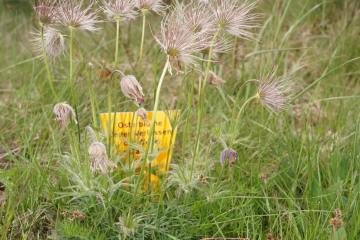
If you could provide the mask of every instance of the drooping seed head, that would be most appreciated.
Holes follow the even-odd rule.
[[[135,12],[136,2],[133,0],[109,0],[107,1],[103,1],[103,10],[104,12],[111,21],[116,21],[117,19],[121,21],[128,21],[136,18],[137,14],[136,10]]]
[[[139,10],[144,11],[152,11],[159,15],[163,14],[165,10],[165,6],[163,1],[161,0],[136,0],[136,6]]]
[[[100,172],[102,174],[106,174],[112,171],[117,168],[116,164],[109,160],[106,152],[106,148],[104,144],[100,142],[94,142],[89,145],[88,151],[90,163],[90,169],[92,173]]]
[[[179,71],[182,69],[182,65],[187,64],[195,64],[195,55],[205,48],[205,43],[206,39],[201,38],[202,34],[200,33],[195,33],[188,29],[184,25],[178,12],[173,11],[166,16],[163,20],[161,24],[161,31],[160,35],[155,39],[167,55],[171,65],[171,67]]]
[[[91,0],[88,6],[84,7],[84,0],[59,0],[59,7],[57,8],[58,16],[57,16],[59,24],[60,24],[66,27],[70,27],[83,30],[90,31],[97,31],[96,25],[97,21],[96,11],[92,8],[94,3]]]
[[[273,69],[268,75],[267,77],[259,82],[258,87],[257,93],[261,104],[272,112],[279,112],[286,109],[289,101],[289,96],[290,88],[286,80],[287,79],[282,79],[276,78],[276,69]]]
[[[61,102],[63,103],[58,103],[54,106],[53,111],[53,112],[55,116],[55,121],[58,122],[59,125],[61,129],[65,129],[70,119],[71,118],[74,123],[77,124],[76,115],[74,110],[70,105],[65,102]]]
[[[136,111],[136,115],[140,117],[142,120],[146,121],[148,120],[147,116],[147,112],[144,108],[140,108]]]
[[[215,86],[219,86],[225,83],[225,80],[224,80],[220,77],[214,72],[213,71],[209,71],[208,82],[211,85]]]
[[[33,8],[39,20],[43,25],[47,25],[55,23],[57,14],[56,3],[56,1],[50,0],[36,0],[33,6]]]
[[[221,152],[220,157],[220,162],[222,166],[226,165],[227,164],[231,165],[235,164],[238,159],[238,154],[235,150],[231,149],[225,149]]]
[[[240,3],[236,0],[219,0],[211,2],[210,7],[216,24],[218,29],[228,33],[229,34],[238,37],[248,39],[253,39],[253,35],[252,30],[257,27],[256,22],[258,15],[252,13],[253,9],[255,8],[256,2],[250,3],[247,1]]]
[[[40,32],[34,34],[33,44],[35,52],[41,55],[43,51],[44,50],[47,56],[53,59],[59,56],[64,52],[65,48],[64,36],[56,29],[51,27],[45,27],[43,31],[43,37]]]
[[[121,78],[120,85],[122,91],[124,95],[132,100],[136,103],[138,104],[142,104],[144,101],[144,95],[143,90],[140,84],[137,80],[135,76],[131,75],[126,75]]]

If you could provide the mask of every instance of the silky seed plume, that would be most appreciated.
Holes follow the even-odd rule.
[[[286,80],[287,79],[282,79],[276,78],[276,69],[274,68],[268,75],[264,80],[259,81],[257,94],[261,104],[268,109],[273,112],[279,112],[286,109],[290,98],[289,94],[290,92],[290,88]]]
[[[161,31],[160,35],[156,37],[156,40],[163,50],[167,55],[171,65],[171,67],[179,71],[182,69],[183,65],[190,64],[195,64],[196,54],[202,51],[205,47],[205,39],[201,38],[202,34],[200,33],[195,33],[188,29],[184,25],[178,12],[173,11],[164,18],[161,24]]]
[[[256,5],[256,2],[250,3],[247,1],[240,3],[236,0],[218,0],[210,3],[210,8],[212,12],[216,26],[220,30],[226,32],[231,35],[242,38],[249,39],[254,39],[253,35],[252,30],[257,27],[256,20],[258,19],[258,15],[253,13],[252,12]]]
[[[46,25],[52,24],[56,22],[57,13],[56,2],[57,1],[49,0],[37,0],[33,6],[35,13],[41,23],[41,24]]]
[[[96,25],[98,21],[96,14],[97,12],[93,10],[93,1],[90,1],[90,4],[88,6],[84,6],[84,1],[74,0],[71,1],[67,0],[60,0],[59,5],[57,12],[58,12],[58,20],[59,24],[68,27],[89,31],[97,31]]]
[[[65,50],[65,44],[64,37],[57,29],[50,27],[45,27],[43,30],[43,37],[40,31],[34,34],[33,44],[34,48],[34,51],[39,54],[42,54],[44,49],[47,56],[48,56],[53,59],[61,55]]]
[[[164,13],[165,9],[165,6],[163,1],[161,0],[136,0],[136,6],[139,10],[144,11],[150,11],[155,12],[155,13],[160,15]]]
[[[137,14],[135,10],[136,4],[134,0],[109,0],[107,1],[103,1],[103,7],[102,7],[104,12],[111,21],[116,21],[117,19],[121,21],[128,21],[136,18]]]

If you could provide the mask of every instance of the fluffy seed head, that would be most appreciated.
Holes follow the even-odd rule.
[[[67,126],[68,122],[71,116],[72,122],[73,120],[75,124],[77,124],[76,115],[74,110],[70,105],[65,102],[61,102],[63,103],[58,103],[54,106],[53,111],[53,112],[55,116],[55,121],[57,121],[61,129],[65,129]]]
[[[121,78],[120,85],[121,89],[124,95],[132,100],[136,103],[138,104],[142,104],[144,101],[144,95],[143,90],[140,84],[137,80],[135,76],[131,75],[126,75],[128,76],[124,76]]]
[[[258,96],[261,104],[273,112],[279,112],[286,109],[287,105],[288,105],[290,88],[289,87],[285,80],[280,79],[276,78],[276,69],[273,69],[264,80],[260,81],[258,87]]]
[[[197,0],[198,3],[206,5],[209,4],[209,0]]]
[[[50,0],[37,0],[33,6],[35,13],[39,19],[40,22],[44,25],[46,25],[54,23],[56,20],[57,11],[56,10],[56,1]]]
[[[106,148],[104,144],[100,142],[94,142],[89,145],[88,151],[90,163],[90,168],[92,173],[99,172],[102,174],[107,174],[107,173],[112,171],[117,168],[116,164],[109,160],[106,152]]]
[[[216,19],[212,15],[212,13],[208,5],[198,1],[199,2],[191,2],[185,6],[182,4],[177,4],[176,11],[178,14],[178,18],[180,18],[186,28],[197,34],[199,40],[204,46],[203,53],[208,53],[211,46],[212,54],[223,53],[229,51],[231,46],[229,42],[220,31],[214,39],[214,36],[217,30]]]
[[[165,11],[165,7],[164,4],[162,0],[136,0],[136,7],[142,11],[152,11],[160,15],[161,14]]]
[[[58,22],[63,26],[75,28],[83,30],[91,31],[95,31],[97,30],[95,26],[98,21],[97,20],[96,12],[92,11],[93,1],[88,6],[84,7],[84,3],[83,0],[59,0],[58,15]]]
[[[59,31],[54,28],[50,27],[45,27],[44,30],[43,37],[40,32],[34,34],[34,37],[33,41],[34,49],[38,54],[42,54],[44,50],[48,57],[53,58],[53,59],[57,57],[63,53],[65,49],[65,46],[64,37]]]
[[[111,21],[115,21],[118,19],[121,21],[128,21],[136,18],[137,14],[135,10],[135,4],[136,4],[134,0],[111,0],[107,1],[103,1],[103,10],[104,12]]]
[[[255,28],[256,24],[255,22],[258,17],[256,14],[251,13],[254,8],[255,8],[256,2],[250,3],[246,1],[242,3],[236,0],[218,0],[211,3],[210,6],[217,28],[228,33],[228,34],[247,39],[252,39],[253,37],[251,30]]]
[[[179,12],[178,13],[178,16],[181,17],[185,27],[194,32],[198,32],[207,33],[212,32],[215,30],[214,26],[214,22],[211,16],[211,11],[210,13],[209,8],[204,5],[199,3],[191,2],[191,3],[184,6],[183,4],[177,4],[175,11]]]
[[[233,165],[238,159],[238,154],[235,150],[231,149],[225,149],[221,152],[220,157],[220,162],[223,167],[226,164]]]
[[[177,70],[181,70],[183,64],[195,64],[195,55],[204,49],[205,45],[206,39],[201,38],[202,34],[200,33],[195,33],[186,28],[181,20],[181,17],[178,12],[174,11],[164,18],[161,24],[161,31],[160,36],[156,37],[156,40],[163,50],[167,55],[171,65],[171,67]]]

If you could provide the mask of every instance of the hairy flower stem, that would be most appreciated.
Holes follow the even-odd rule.
[[[116,117],[116,112],[113,121],[111,116],[109,119],[108,124],[108,147],[107,152],[108,150],[108,154],[111,158],[112,152],[112,142],[114,134]],[[116,32],[115,47],[114,64],[115,68],[116,68],[118,64],[119,46],[120,25],[120,19],[118,16],[116,19],[115,17],[116,25]],[[112,114],[112,96],[113,82],[111,77],[108,83],[108,92],[107,90],[108,95],[107,99],[108,107],[108,113]],[[110,123],[113,122],[113,124]]]
[[[156,117],[158,110],[161,88],[167,72],[170,65],[169,59],[168,58],[163,69],[161,76],[157,85],[155,99],[154,107],[152,113],[152,118],[150,126],[150,130],[148,140],[148,142],[144,157],[140,172],[140,175],[136,184],[134,193],[133,202],[133,206],[139,190],[139,188],[141,183],[143,179],[144,171],[146,167],[149,155],[153,150],[154,140],[154,134],[156,119]],[[149,174],[151,174],[150,171]],[[130,210],[131,211],[132,207]]]
[[[72,90],[73,86],[73,40],[74,28],[70,26],[69,29],[69,84]]]
[[[259,94],[255,94],[255,95],[247,99],[242,106],[239,111],[237,115],[235,123],[237,124],[240,120],[241,115],[245,109],[245,108],[248,104],[254,100],[259,98]]]
[[[197,123],[196,136],[195,149],[194,154],[192,159],[190,177],[189,181],[191,181],[193,176],[193,173],[195,162],[197,159],[199,151],[200,145],[200,139],[202,123],[203,113],[206,85],[207,81],[208,81],[210,69],[212,61],[213,46],[216,40],[219,33],[219,29],[214,35],[212,40],[211,43],[208,55],[208,58],[204,78],[199,81],[199,96],[198,114]]]
[[[114,63],[115,67],[117,66],[119,59],[118,61],[119,50],[119,46],[120,30],[120,18],[118,17],[114,20],[116,20],[116,39],[115,52]]]
[[[53,83],[52,74],[49,63],[48,57],[45,50],[44,33],[44,26],[42,26],[41,28],[41,32],[42,50],[43,56],[45,64],[45,66],[47,73],[47,77],[51,91],[54,97],[57,98],[57,96]]]
[[[258,93],[253,96],[247,99],[243,104],[237,114],[236,118],[231,127],[231,132],[235,132],[235,130],[237,127],[240,121],[241,116],[245,109],[247,105],[251,103],[254,100],[259,98],[259,94]]]
[[[141,42],[140,47],[139,60],[141,60],[143,56],[144,42],[145,34],[146,20],[147,10],[142,10],[142,31]]]

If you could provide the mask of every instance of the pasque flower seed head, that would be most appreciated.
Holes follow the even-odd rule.
[[[63,103],[58,103],[54,106],[53,110],[54,116],[55,114],[55,119],[58,123],[60,127],[60,128],[65,129],[70,119],[71,118],[74,123],[77,124],[76,115],[74,110],[70,105],[65,102],[61,102]]]
[[[120,85],[122,91],[124,95],[132,100],[136,103],[138,104],[142,104],[144,101],[144,95],[143,90],[140,84],[137,80],[135,76],[131,75],[126,75],[121,78]]]
[[[102,174],[107,174],[107,173],[112,171],[117,168],[116,164],[109,160],[106,152],[106,148],[104,144],[100,142],[94,142],[89,145],[88,151],[90,163],[90,168],[92,173],[99,172]]]
[[[109,0],[103,2],[103,10],[104,12],[110,20],[115,21],[117,20],[122,21],[126,21],[131,20],[136,18],[137,14],[136,10],[135,12],[136,2],[133,0]]]
[[[57,18],[59,23],[64,26],[82,30],[93,31],[98,30],[95,26],[98,21],[97,20],[96,11],[93,10],[93,4],[92,0],[88,6],[84,7],[84,0],[60,0],[57,10]]]

